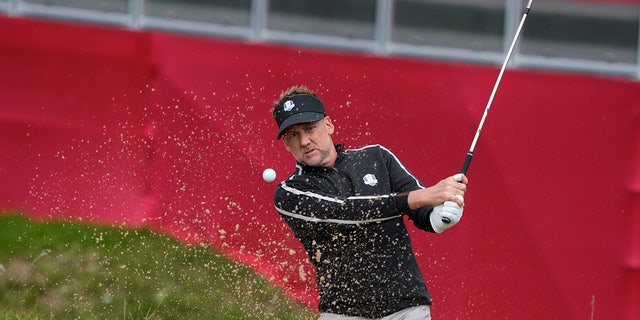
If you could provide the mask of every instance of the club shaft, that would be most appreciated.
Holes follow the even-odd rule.
[[[466,175],[474,155],[474,151],[490,109],[507,66],[527,17],[531,9],[534,0],[529,0],[524,13],[522,17],[503,63],[486,106],[482,117],[477,129],[469,150],[466,155],[461,171],[461,173]],[[441,221],[447,224],[451,223],[450,219],[444,216]]]
[[[515,47],[519,36],[529,13],[534,0],[529,0],[526,10],[521,19],[518,27],[509,48],[506,56],[499,73],[481,119],[472,142],[469,150],[467,154],[460,173],[466,174],[472,160],[475,148],[480,136],[483,127],[502,79],[502,78]]]

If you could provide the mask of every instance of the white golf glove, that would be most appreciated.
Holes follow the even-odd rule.
[[[441,233],[447,229],[457,224],[461,218],[463,213],[463,208],[459,206],[456,202],[450,201],[446,201],[442,204],[434,207],[432,212],[430,216],[430,221],[433,228],[436,233]],[[449,218],[450,223],[443,222],[443,218]]]

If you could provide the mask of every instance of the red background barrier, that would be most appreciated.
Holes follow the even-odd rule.
[[[352,148],[379,142],[392,150],[427,185],[459,171],[498,72],[497,67],[399,58],[392,58],[231,41],[146,31],[142,32],[4,17],[0,19],[0,192],[0,209],[4,212],[23,211],[38,219],[72,218],[89,222],[151,227],[191,243],[204,242],[255,268],[298,300],[313,305],[317,302],[313,271],[298,242],[274,210],[271,201],[275,184],[262,182],[261,171],[272,166],[281,180],[293,170],[293,160],[275,138],[276,127],[268,112],[277,95],[292,84],[306,84],[320,93],[338,130],[334,138]],[[439,236],[410,229],[416,252],[435,302],[432,313],[441,319],[637,319],[640,284],[640,125],[640,83],[621,79],[528,70],[508,70],[501,85],[470,170],[465,215],[459,226]]]

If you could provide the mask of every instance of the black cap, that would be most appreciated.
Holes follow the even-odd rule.
[[[277,139],[280,139],[284,130],[293,125],[301,123],[307,123],[321,120],[326,116],[322,102],[317,98],[308,94],[298,94],[290,97],[284,100],[281,104],[277,105],[273,111],[273,116],[276,121],[279,128]]]

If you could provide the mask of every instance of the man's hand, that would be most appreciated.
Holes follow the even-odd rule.
[[[423,189],[411,191],[408,196],[409,205],[411,209],[416,209],[427,205],[434,206],[441,205],[448,201],[456,203],[460,207],[464,207],[464,200],[463,196],[466,191],[466,184],[468,183],[468,179],[462,174],[457,174],[442,180],[433,186]]]
[[[461,218],[463,213],[463,208],[455,202],[451,201],[446,201],[442,204],[434,207],[432,212],[430,216],[430,221],[433,228],[435,232],[440,233],[453,226],[457,224]],[[460,195],[458,195],[460,202],[464,203],[464,198]],[[450,221],[447,223],[443,221]]]

